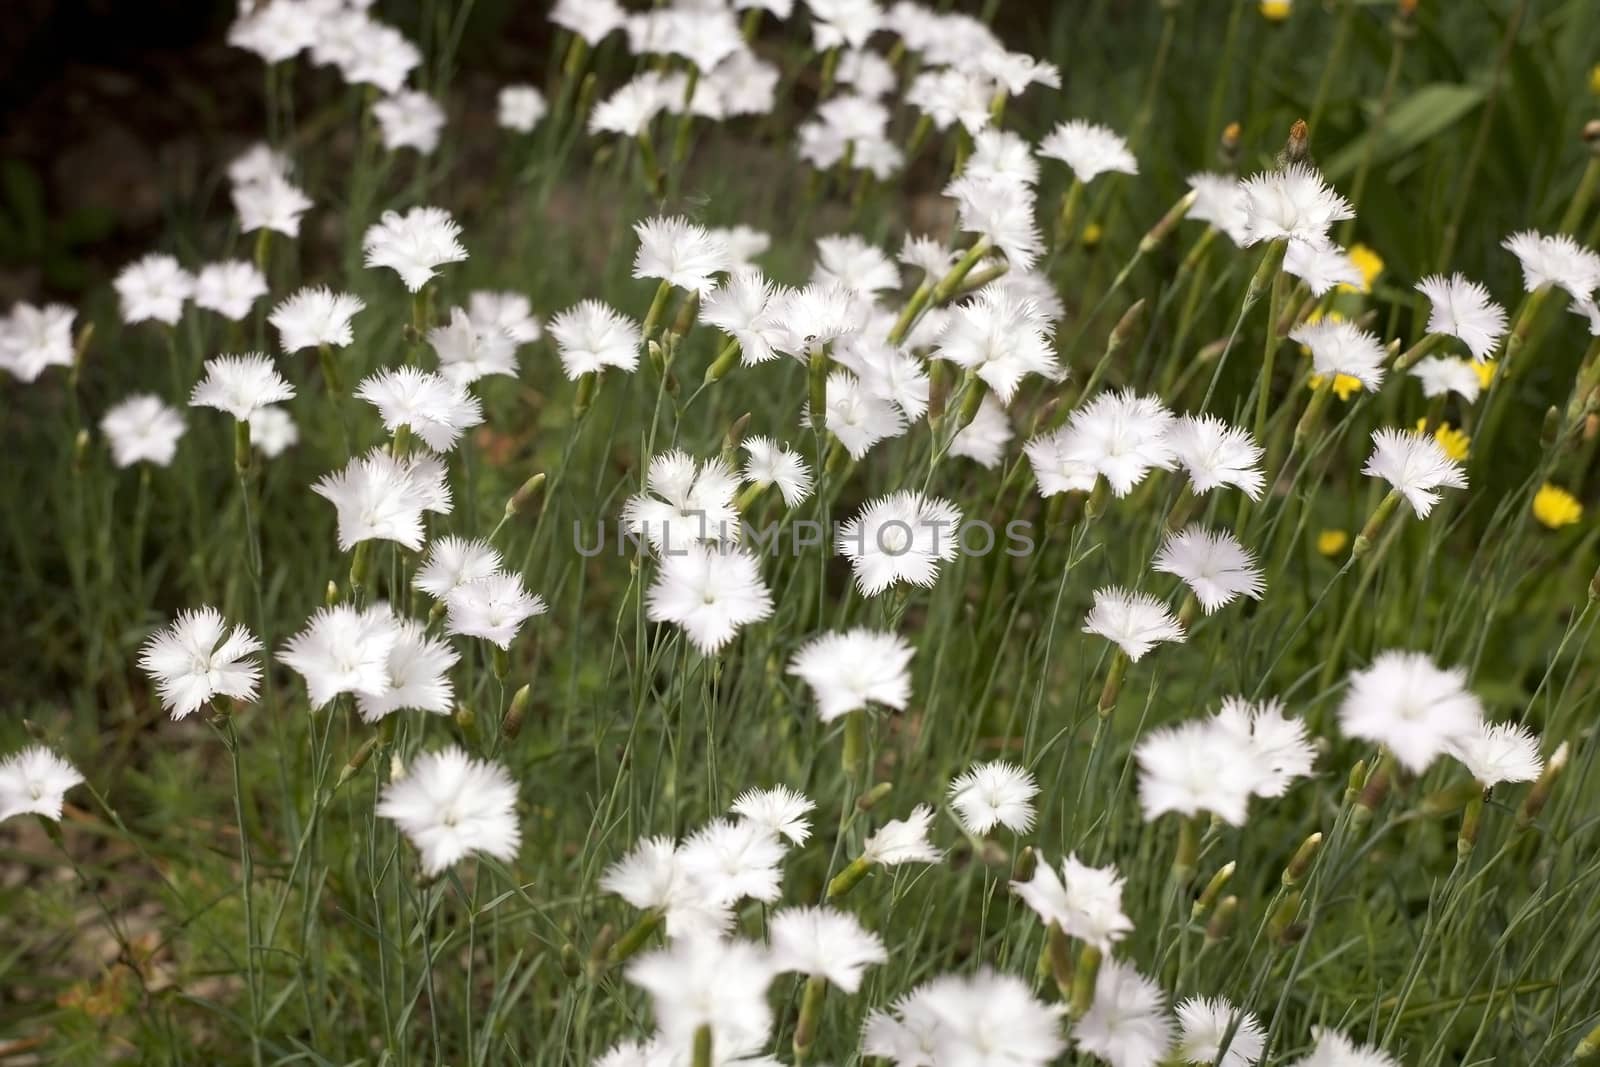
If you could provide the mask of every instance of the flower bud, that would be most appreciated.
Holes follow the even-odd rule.
[[[1230,861],[1217,870],[1209,880],[1191,907],[1191,920],[1198,920],[1210,910],[1223,889],[1234,873],[1236,866],[1235,861]]]
[[[542,488],[546,480],[545,472],[539,472],[529,477],[506,502],[504,512],[507,517],[516,515],[525,510]]]
[[[476,741],[477,737],[477,721],[475,712],[465,705],[457,705],[452,716],[456,725],[469,740]]]
[[[1098,974],[1102,961],[1102,952],[1093,945],[1085,944],[1080,952],[1076,967],[1072,977],[1069,1013],[1073,1019],[1080,1019],[1087,1013],[1092,1004]]]
[[[1306,160],[1309,154],[1309,127],[1304,119],[1297,119],[1292,125],[1284,147],[1278,158],[1279,167]]]
[[[1569,744],[1563,741],[1548,760],[1544,769],[1531,788],[1518,814],[1517,821],[1518,828],[1526,828],[1532,824],[1542,812],[1548,802],[1551,793],[1569,759]]]
[[[340,596],[339,588],[336,582],[329,580],[326,585],[325,590],[325,606],[332,607],[338,603]]]
[[[1218,902],[1216,909],[1206,927],[1205,942],[1208,946],[1213,946],[1224,941],[1230,936],[1236,920],[1239,903],[1238,896],[1230,895]]]
[[[564,943],[561,948],[559,958],[561,971],[568,979],[576,979],[582,972],[582,968],[577,951],[571,943]]]
[[[598,977],[605,969],[617,937],[615,927],[607,922],[600,928],[592,945],[587,963],[587,970],[591,978]],[[565,948],[563,954],[563,963],[565,967]]]
[[[375,732],[361,744],[342,769],[334,787],[335,792],[361,771],[382,740],[382,733]]]
[[[1267,925],[1268,936],[1280,945],[1289,945],[1298,941],[1305,933],[1305,926],[1295,920],[1302,902],[1302,894],[1297,890],[1292,890],[1285,894],[1269,918]]]
[[[82,471],[85,465],[91,438],[87,429],[79,429],[74,439],[73,456],[73,466],[75,471]]]
[[[531,686],[525,683],[515,693],[501,727],[502,736],[508,741],[513,741],[518,737],[531,700]]]
[[[863,813],[869,812],[891,794],[893,787],[892,782],[879,782],[857,799],[856,804],[857,810]]]
[[[1217,145],[1218,157],[1225,167],[1231,168],[1237,163],[1241,138],[1241,126],[1239,122],[1235,121],[1228,123],[1224,128]]]
[[[1038,860],[1037,851],[1031,846],[1025,846],[1017,856],[1012,871],[1012,882],[1030,882],[1037,870]]]
[[[1319,853],[1323,835],[1317,831],[1304,840],[1284,869],[1281,876],[1282,885],[1291,888],[1299,884],[1306,876]]]
[[[1575,1064],[1586,1064],[1600,1062],[1600,1024],[1597,1024],[1580,1042],[1574,1050],[1572,1059]]]

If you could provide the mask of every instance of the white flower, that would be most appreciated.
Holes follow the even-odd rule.
[[[1090,467],[1106,478],[1114,495],[1123,498],[1153,469],[1171,469],[1174,455],[1166,437],[1174,417],[1156,397],[1136,395],[1131,389],[1112,393],[1101,393],[1074,411],[1059,445],[1063,458],[1073,464]]]
[[[337,512],[338,538],[341,551],[349,551],[359,542],[372,539],[393,540],[413,550],[420,549],[423,538],[422,512],[429,509],[426,490],[407,464],[376,448],[364,456],[354,457],[343,470],[326,475],[312,486],[313,491],[333,503]]]
[[[1579,303],[1587,303],[1600,283],[1600,255],[1580,245],[1568,235],[1543,235],[1531,230],[1516,233],[1506,239],[1502,245],[1519,259],[1523,272],[1525,289],[1530,293],[1544,286],[1551,285],[1564,289]]]
[[[962,517],[954,505],[942,498],[928,498],[914,491],[901,491],[867,502],[859,514],[843,524],[837,538],[837,548],[849,558],[861,593],[872,597],[900,582],[931,588],[937,579],[939,562],[954,559],[958,549],[957,532]]]
[[[227,38],[229,44],[253,52],[268,64],[277,64],[293,58],[310,46],[316,40],[320,22],[316,9],[306,0],[272,0],[267,3],[241,9],[241,15],[228,27]]]
[[[312,708],[320,709],[345,692],[381,697],[389,687],[388,660],[400,634],[394,616],[385,603],[362,611],[347,605],[320,608],[301,631],[288,640],[275,658],[303,676]]]
[[[659,572],[647,595],[647,617],[654,622],[671,622],[681,627],[692,644],[703,654],[711,655],[727,644],[743,626],[770,617],[773,606],[771,596],[760,574],[756,558],[741,549],[723,551],[697,543],[662,556]]]
[[[38,307],[25,303],[18,303],[4,319],[0,319],[0,366],[24,382],[33,382],[50,366],[72,366],[74,359],[73,323],[76,315],[74,308],[59,304]]]
[[[1303,721],[1285,716],[1281,701],[1269,699],[1256,704],[1234,695],[1223,699],[1220,710],[1211,720],[1215,726],[1231,734],[1248,752],[1255,781],[1251,788],[1256,796],[1275,797],[1283,795],[1294,780],[1307,776],[1314,765],[1316,752]]]
[[[426,560],[413,579],[414,585],[436,600],[443,600],[459,587],[487,579],[503,568],[501,554],[485,540],[468,540],[453,536],[446,536],[430,543]]]
[[[519,574],[497,570],[488,576],[456,585],[444,597],[447,609],[446,626],[447,633],[480,638],[507,650],[526,619],[544,614],[548,607],[542,597],[528,593]]]
[[[1373,432],[1374,452],[1363,469],[1363,473],[1386,481],[1403,495],[1419,518],[1425,518],[1439,498],[1438,487],[1464,488],[1468,485],[1465,470],[1446,453],[1435,437],[1388,429],[1380,429]]]
[[[1095,590],[1093,608],[1085,617],[1083,632],[1099,635],[1114,643],[1135,663],[1159,642],[1182,642],[1186,640],[1184,629],[1171,614],[1163,602],[1152,596],[1113,586]]]
[[[1045,923],[1056,922],[1064,933],[1093,945],[1109,956],[1113,944],[1122,940],[1135,927],[1123,910],[1122,898],[1125,881],[1113,863],[1099,869],[1079,862],[1074,853],[1063,859],[1060,878],[1041,856],[1032,879],[1027,882],[1011,882],[1011,888]]]
[[[1083,450],[1078,436],[1065,427],[1051,433],[1028,441],[1023,448],[1028,459],[1040,494],[1046,498],[1066,492],[1088,492],[1093,489],[1098,475],[1095,465],[1082,458]]]
[[[809,641],[794,655],[787,673],[803,678],[817,698],[819,715],[825,723],[874,703],[897,710],[905,710],[910,694],[909,665],[914,651],[898,634],[856,628],[848,631],[824,634]]]
[[[1304,163],[1296,162],[1280,170],[1264,172],[1242,182],[1245,246],[1263,241],[1288,240],[1316,245],[1326,244],[1331,224],[1355,217],[1352,205],[1329,186],[1318,171]]]
[[[470,292],[466,314],[472,325],[482,334],[503,333],[518,345],[538,341],[542,334],[540,323],[534,315],[528,297],[519,292],[507,291],[479,291]]]
[[[43,746],[31,745],[0,761],[0,822],[21,814],[34,814],[56,821],[60,821],[66,792],[85,780],[72,765]]]
[[[815,808],[814,802],[804,795],[785,786],[779,785],[767,790],[753,789],[747,790],[737,796],[730,810],[774,835],[784,838],[796,845],[803,845],[810,835],[809,823],[806,816]]]
[[[1248,240],[1245,193],[1240,182],[1232,176],[1206,172],[1189,175],[1188,184],[1197,197],[1187,214],[1187,218],[1208,223],[1226,235],[1235,245],[1244,246]]]
[[[927,986],[923,986],[894,1002],[890,1009],[870,1012],[863,1024],[861,1054],[889,1060],[898,1067],[932,1067],[943,1036],[941,1022],[927,1003]]]
[[[247,421],[260,407],[292,399],[295,395],[295,389],[279,375],[270,357],[255,352],[239,356],[219,356],[206,361],[204,378],[193,387],[189,402],[192,407],[207,406],[229,413],[238,421]]]
[[[178,441],[187,429],[180,414],[155,395],[137,394],[126,398],[106,411],[99,425],[111,445],[114,463],[122,469],[142,461],[164,467],[170,464],[175,454]]]
[[[220,694],[241,701],[254,701],[262,669],[253,658],[263,645],[241,625],[229,630],[221,613],[210,606],[181,613],[170,626],[152,635],[141,650],[138,666],[156,682],[161,701],[174,720],[184,718]]]
[[[129,325],[149,319],[173,326],[181,319],[184,303],[194,294],[195,278],[182,268],[174,257],[161,254],[150,254],[124,268],[114,279],[113,285],[118,295],[123,321]]]
[[[1466,344],[1474,359],[1480,361],[1490,358],[1506,329],[1507,317],[1505,309],[1495,302],[1486,288],[1457,273],[1447,278],[1437,274],[1425,277],[1415,287],[1429,299],[1431,307],[1426,329],[1428,333],[1454,336]]]
[[[429,155],[436,150],[445,121],[445,113],[437,101],[426,93],[418,90],[401,90],[380,100],[372,105],[372,113],[379,123],[381,136],[385,148],[391,151],[407,148],[413,149],[423,155]]]
[[[441,751],[423,754],[413,760],[405,777],[386,786],[375,810],[378,815],[395,822],[421,854],[423,870],[428,877],[435,877],[472,853],[483,853],[507,863],[516,858],[521,836],[516,810],[517,788],[508,772],[498,763],[474,759],[454,745]]]
[[[730,259],[725,244],[705,229],[680,216],[648,218],[635,224],[634,229],[640,243],[633,263],[633,277],[659,279],[679,288],[704,294],[715,286],[714,276],[729,269]]]
[[[436,268],[444,264],[464,261],[468,254],[458,240],[461,229],[446,210],[435,207],[415,207],[403,215],[393,211],[385,211],[379,222],[369,227],[362,239],[366,266],[370,268],[388,267],[398,274],[409,291],[416,293],[437,273]]]
[[[194,300],[197,307],[217,312],[232,321],[240,321],[248,315],[256,300],[268,293],[267,281],[255,265],[247,261],[229,260],[205,265],[196,276]]]
[[[1315,374],[1322,376],[1345,375],[1359,380],[1364,388],[1376,390],[1383,380],[1386,352],[1382,341],[1374,335],[1347,321],[1325,318],[1314,323],[1302,324],[1290,332],[1289,337],[1310,349]]]
[[[1219,1067],[1253,1067],[1261,1058],[1265,1045],[1265,1034],[1256,1015],[1237,1008],[1224,997],[1191,997],[1178,1004],[1177,1011],[1181,1034],[1176,1054],[1188,1063]]]
[[[1036,811],[1032,801],[1040,789],[1031,774],[1022,768],[1004,761],[992,761],[974,766],[951,782],[949,788],[950,803],[956,810],[965,829],[974,836],[983,836],[998,824],[1016,833],[1024,833],[1033,826]]]
[[[1059,89],[1061,84],[1060,71],[1055,65],[1022,52],[1010,52],[1000,48],[984,48],[976,52],[976,66],[997,83],[999,88],[1011,96],[1021,95],[1030,85],[1037,84]]]
[[[777,355],[774,344],[783,340],[783,329],[774,316],[787,292],[768,281],[757,268],[743,267],[734,271],[730,277],[703,298],[700,314],[701,319],[723,331],[739,344],[741,364],[749,366],[768,361]]]
[[[1262,783],[1261,761],[1252,757],[1251,748],[1230,729],[1211,719],[1188,721],[1146,733],[1134,750],[1139,769],[1139,801],[1146,822],[1172,811],[1190,817],[1206,811],[1235,826],[1245,823],[1249,800]]]
[[[1026,271],[1033,267],[1043,247],[1043,239],[1034,218],[1035,201],[1033,191],[1019,182],[965,175],[948,184],[943,194],[956,201],[959,228],[965,232],[978,234],[1003,253],[1012,270]]]
[[[287,354],[325,344],[334,347],[345,347],[353,342],[352,318],[365,308],[364,301],[352,294],[335,292],[325,287],[306,287],[297,291],[275,307],[268,320],[279,331],[280,345]]]
[[[970,977],[947,975],[933,980],[915,994],[936,1024],[932,1063],[984,1067],[1043,1067],[1057,1060],[1066,1047],[1062,1032],[1063,1005],[1046,1005],[1034,997],[1025,981],[984,967]]]
[[[484,377],[495,375],[516,376],[518,367],[515,353],[516,341],[500,327],[475,322],[469,312],[458,307],[452,309],[448,324],[431,328],[426,336],[439,359],[439,374],[460,390]],[[538,329],[535,323],[533,335],[538,336]],[[474,298],[489,294],[474,294]]]
[[[729,272],[734,273],[754,266],[754,258],[768,251],[771,245],[770,235],[744,224],[736,224],[730,227],[710,229],[713,236],[722,241],[728,252],[730,261]]]
[[[913,79],[905,94],[905,102],[932,120],[936,129],[942,132],[958,121],[973,137],[985,129],[993,119],[990,109],[991,87],[988,79],[976,72],[949,68],[924,70]]]
[[[841,47],[861,49],[871,35],[883,26],[883,13],[876,0],[805,0],[811,15],[811,29],[815,47],[819,52]]]
[[[621,516],[630,531],[645,538],[658,553],[671,554],[691,544],[706,542],[736,542],[739,537],[739,516],[734,499],[739,483],[719,457],[700,462],[679,449],[652,458],[643,491],[627,499]]]
[[[767,1044],[773,1016],[766,995],[774,973],[767,951],[749,942],[709,936],[691,936],[673,942],[668,948],[650,952],[628,964],[626,978],[649,993],[656,1025],[664,1046],[685,1053],[692,1047],[695,1033],[704,1026],[710,1030],[713,1053],[725,1063],[757,1052]]]
[[[298,428],[288,412],[277,406],[266,406],[255,409],[249,416],[250,438],[252,445],[270,460],[299,441]]]
[[[1033,146],[1017,134],[996,128],[983,130],[974,139],[974,147],[962,173],[983,181],[997,180],[1031,186],[1036,185],[1039,175],[1039,164],[1033,153]]]
[[[1241,595],[1259,600],[1264,587],[1263,577],[1252,556],[1231,533],[1213,531],[1198,525],[1192,525],[1179,532],[1170,534],[1152,563],[1155,570],[1177,576],[1189,586],[1208,615]]]
[[[1050,338],[1050,325],[1032,301],[1015,299],[1002,290],[986,288],[954,309],[934,355],[975,373],[1005,405],[1011,402],[1023,378],[1032,373],[1055,380],[1061,374]]]
[[[869,390],[861,380],[847,371],[835,371],[828,376],[826,384],[825,428],[844,446],[853,459],[861,459],[880,441],[899,436],[905,432],[907,425],[903,411],[889,400]]]
[[[772,347],[804,361],[813,350],[859,332],[866,324],[868,306],[843,286],[807,285],[801,288],[781,290],[774,293],[769,309],[770,319],[782,329],[771,340]]]
[[[887,962],[888,958],[882,939],[876,934],[864,928],[854,915],[825,907],[791,907],[777,911],[770,920],[769,930],[773,967],[779,973],[794,973],[822,977],[845,993],[853,994],[858,991],[864,971],[868,966]]]
[[[1403,766],[1419,774],[1440,755],[1447,754],[1470,742],[1481,728],[1483,714],[1480,702],[1466,687],[1466,672],[1459,668],[1440,669],[1423,653],[1392,650],[1380,653],[1367,669],[1352,672],[1338,715],[1343,733],[1388,747]]]
[[[1284,256],[1283,271],[1303,281],[1312,295],[1320,297],[1339,284],[1360,289],[1363,285],[1363,273],[1345,250],[1330,242],[1322,245],[1299,241],[1289,243]]]
[[[926,279],[935,283],[944,276],[957,260],[957,253],[937,238],[929,236],[907,234],[898,258],[905,265],[922,271]]]
[[[273,149],[266,143],[257,142],[231,160],[227,168],[227,173],[230,184],[239,185],[268,180],[273,177],[289,178],[292,168],[288,156]]]
[[[1319,1027],[1312,1027],[1316,1044],[1312,1052],[1307,1056],[1296,1061],[1288,1067],[1401,1067],[1399,1061],[1374,1047],[1355,1043],[1336,1031]]]
[[[731,923],[732,915],[725,906],[713,900],[683,869],[676,847],[669,837],[641,839],[625,857],[609,866],[600,879],[599,886],[603,891],[616,895],[640,910],[658,910],[664,915],[668,937],[675,938],[700,936],[719,933]]]
[[[1164,438],[1176,464],[1188,474],[1193,492],[1203,495],[1225,485],[1236,486],[1252,500],[1260,500],[1265,478],[1259,468],[1262,452],[1248,430],[1234,427],[1215,415],[1183,415],[1172,423]]]
[[[1109,958],[1103,961],[1096,976],[1094,997],[1090,1009],[1074,1026],[1073,1041],[1079,1051],[1093,1055],[1116,1067],[1156,1067],[1169,1052],[1174,1038],[1172,1020],[1166,1008],[1165,996],[1155,982],[1138,973],[1132,965]]]
[[[747,48],[729,55],[710,73],[702,76],[701,81],[707,92],[714,95],[725,117],[769,114],[776,107],[776,91],[782,76],[777,66],[760,58]],[[734,264],[748,263],[748,257],[735,255]]]
[[[870,396],[892,402],[907,420],[919,419],[927,412],[930,386],[925,360],[902,348],[860,333],[839,343],[833,353],[835,361],[851,371]],[[938,309],[940,316],[924,315],[909,341],[914,341],[918,332],[937,321],[929,336],[936,336],[943,331],[943,309]]]
[[[258,181],[233,186],[231,193],[234,208],[240,219],[240,230],[245,233],[261,230],[275,231],[296,238],[299,233],[301,216],[314,205],[300,188],[278,175],[269,175]]]
[[[530,133],[548,112],[548,106],[542,93],[535,86],[518,84],[502,87],[497,98],[498,122],[501,127],[517,132]]]
[[[595,373],[610,365],[630,373],[637,367],[642,340],[640,328],[636,322],[597,300],[585,300],[551,319],[547,327],[557,346],[563,371],[569,380],[575,380],[584,374]]]
[[[1453,742],[1450,751],[1468,770],[1486,791],[1503,782],[1525,782],[1537,779],[1545,766],[1540,754],[1538,738],[1524,726],[1517,724],[1480,722],[1475,731]]]
[[[934,812],[929,804],[918,804],[904,820],[892,820],[881,827],[864,841],[862,857],[872,864],[884,866],[894,866],[906,863],[932,863],[940,861],[941,853],[926,839]]]
[[[349,85],[370,85],[387,94],[395,94],[401,90],[411,72],[420,65],[422,58],[420,50],[393,27],[368,19],[358,35],[354,46],[338,63],[341,75]]]
[[[357,694],[357,707],[363,721],[373,723],[398,710],[409,709],[448,715],[453,709],[454,690],[448,672],[458,661],[458,654],[445,642],[428,636],[425,626],[411,619],[397,619],[398,636],[387,657],[388,687],[380,694]]]
[[[549,16],[551,22],[564,28],[585,40],[591,46],[597,44],[615,30],[622,28],[627,14],[616,0],[557,0],[552,9]]]
[[[588,128],[591,133],[610,132],[626,137],[635,137],[645,131],[656,116],[667,107],[668,95],[664,90],[662,75],[656,71],[644,71],[619,87],[609,96],[597,103],[591,113]]]
[[[1003,405],[992,395],[985,395],[973,420],[954,437],[947,453],[952,456],[971,458],[985,468],[991,470],[998,466],[1003,456],[1006,444],[1013,438],[1013,432]]]
[[[885,57],[876,52],[865,49],[849,49],[839,56],[836,69],[836,81],[842,85],[848,85],[864,96],[881,98],[895,92],[897,81],[896,70]]]
[[[819,286],[839,286],[869,298],[882,291],[898,289],[900,285],[899,271],[884,252],[855,234],[825,236],[817,240],[818,259],[812,271],[811,284]]]
[[[363,380],[355,391],[355,396],[368,402],[378,409],[386,429],[394,434],[401,426],[408,427],[435,452],[447,452],[455,446],[464,430],[483,422],[481,403],[460,386],[439,375],[407,365],[391,370],[384,370]]]
[[[806,462],[800,454],[768,437],[758,435],[743,440],[741,446],[748,458],[741,472],[744,480],[760,486],[777,485],[788,508],[794,508],[809,498],[812,490],[812,475]]]
[[[1421,382],[1424,394],[1429,398],[1447,395],[1452,392],[1460,394],[1468,404],[1476,401],[1483,385],[1471,362],[1453,357],[1438,357],[1430,356],[1422,359],[1411,369],[1410,374]]]
[[[1138,174],[1138,164],[1124,139],[1108,127],[1078,119],[1062,122],[1039,144],[1039,155],[1066,163],[1079,182],[1088,183],[1103,172],[1117,172],[1132,175]]]
[[[775,903],[782,894],[782,873],[779,866],[785,851],[776,835],[754,821],[719,818],[709,822],[686,840],[677,850],[678,862],[686,875],[718,904],[731,906],[747,898],[767,903]]]

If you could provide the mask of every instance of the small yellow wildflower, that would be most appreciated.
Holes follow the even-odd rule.
[[[1435,430],[1433,435],[1449,457],[1457,461],[1463,461],[1469,456],[1470,436],[1458,428],[1454,428],[1447,423],[1441,423]],[[1418,420],[1415,429],[1419,434],[1423,432],[1427,422],[1426,418]]]
[[[1556,529],[1579,522],[1583,513],[1583,507],[1576,497],[1564,489],[1551,483],[1546,483],[1536,492],[1532,505],[1533,514],[1539,522],[1551,529]]]
[[[1091,248],[1096,247],[1101,239],[1103,232],[1101,226],[1096,223],[1089,223],[1084,229],[1081,235],[1080,240],[1085,247]]]
[[[1339,291],[1350,292],[1370,293],[1374,282],[1384,270],[1384,261],[1374,250],[1363,244],[1352,245],[1348,252],[1349,257],[1361,274],[1362,282],[1359,289],[1342,283],[1338,287]]]
[[[1347,401],[1353,395],[1363,389],[1361,381],[1357,378],[1343,374],[1336,374],[1333,386],[1333,393],[1341,401]],[[1312,375],[1308,383],[1308,387],[1313,390],[1319,388],[1325,379],[1323,375]]]
[[[1260,0],[1259,9],[1261,15],[1269,21],[1282,22],[1289,16],[1293,0]]]
[[[1343,529],[1328,528],[1321,530],[1316,539],[1316,550],[1325,557],[1332,557],[1340,555],[1346,548],[1349,542],[1349,533]]]
[[[1473,361],[1472,366],[1478,378],[1481,389],[1488,389],[1495,375],[1497,367],[1496,360],[1487,360],[1482,362]]]

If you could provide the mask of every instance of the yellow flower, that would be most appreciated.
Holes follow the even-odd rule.
[[[1333,392],[1340,401],[1346,401],[1353,395],[1363,389],[1361,381],[1355,377],[1343,374],[1336,374],[1333,386]],[[1312,375],[1308,383],[1308,387],[1314,390],[1320,387],[1324,380],[1324,375]]]
[[[1349,257],[1362,276],[1362,282],[1359,288],[1340,283],[1338,290],[1344,292],[1358,292],[1366,294],[1371,292],[1373,283],[1384,269],[1384,261],[1374,250],[1363,244],[1357,243],[1348,250]]]
[[[1260,0],[1259,6],[1260,14],[1269,21],[1282,22],[1289,16],[1293,0]]]
[[[1448,423],[1441,423],[1435,430],[1433,436],[1452,460],[1463,461],[1469,456],[1470,436],[1460,429],[1451,427]],[[1417,433],[1422,433],[1428,421],[1424,418],[1418,420],[1415,428]]]
[[[1551,483],[1546,483],[1537,492],[1533,500],[1532,509],[1537,520],[1550,529],[1556,529],[1579,522],[1583,512],[1582,504],[1571,493]]]
[[[1103,232],[1101,226],[1096,223],[1089,223],[1084,229],[1080,237],[1081,242],[1085,247],[1092,248],[1096,246],[1101,239]]]
[[[1487,360],[1482,362],[1472,361],[1472,366],[1478,378],[1481,389],[1488,389],[1495,375],[1497,367],[1496,360]]]
[[[1345,549],[1349,542],[1349,535],[1346,530],[1329,528],[1321,531],[1318,535],[1316,541],[1316,550],[1325,557],[1332,557],[1340,555]]]

